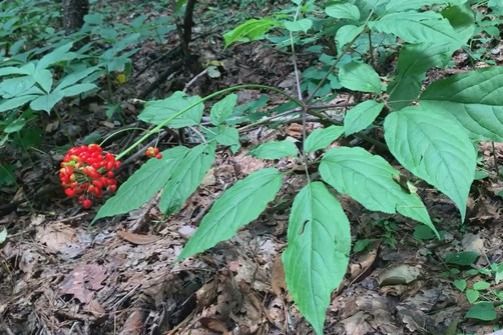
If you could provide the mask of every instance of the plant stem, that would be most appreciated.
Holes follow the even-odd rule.
[[[295,98],[294,98],[287,93],[277,88],[269,86],[257,84],[244,84],[229,87],[213,93],[205,97],[183,109],[175,113],[160,123],[145,134],[139,139],[115,157],[117,161],[119,160],[130,152],[150,136],[155,133],[159,131],[162,127],[166,126],[169,122],[185,113],[196,106],[222,94],[242,89],[249,88],[265,89],[273,92],[278,93],[286,97],[290,100],[295,103],[302,108],[306,108],[306,105],[302,102]]]

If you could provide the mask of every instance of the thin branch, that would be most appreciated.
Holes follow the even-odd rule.
[[[204,69],[203,71],[198,74],[186,84],[183,90],[184,93],[186,93],[189,87],[193,84],[200,78],[205,75],[208,71],[208,69]]]

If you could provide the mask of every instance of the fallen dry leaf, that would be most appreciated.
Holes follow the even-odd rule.
[[[232,334],[227,328],[224,322],[215,318],[205,317],[198,319],[202,326],[208,329],[213,331],[218,332],[224,335],[232,335]]]
[[[416,267],[404,264],[398,264],[389,267],[380,272],[377,278],[380,286],[394,285],[403,284],[408,284],[417,279],[420,274],[420,270]]]
[[[54,222],[41,226],[37,226],[36,231],[36,239],[39,243],[47,245],[46,251],[53,253],[57,253],[67,249],[70,244],[78,244],[76,237],[76,229],[59,222]]]
[[[217,295],[217,291],[218,285],[217,280],[213,280],[203,285],[196,293],[196,297],[198,304],[199,307],[205,307],[213,303]]]
[[[368,334],[372,332],[372,328],[371,327],[366,320],[372,316],[362,311],[360,311],[355,314],[351,316],[346,319],[341,321],[347,334],[356,335],[364,335]]]
[[[143,318],[142,313],[139,309],[135,309],[130,313],[125,322],[119,335],[138,335],[142,334],[143,322]]]
[[[94,264],[85,264],[77,267],[74,271],[69,274],[60,286],[60,294],[69,294],[73,296],[82,303],[87,304],[93,300],[95,292],[103,287],[102,282],[107,278],[106,269],[100,265]]]
[[[144,245],[148,244],[153,243],[161,239],[161,237],[153,235],[145,235],[133,233],[125,231],[117,231],[117,235],[123,239],[133,244],[140,245]]]
[[[380,242],[376,242],[369,251],[361,255],[357,258],[356,262],[352,262],[349,267],[350,271],[350,285],[362,279],[368,273],[375,261],[379,250]]]
[[[280,296],[284,290],[286,291],[285,273],[282,261],[281,254],[280,254],[275,257],[272,267],[271,272],[271,283],[272,291],[278,296]]]
[[[19,268],[24,272],[28,274],[31,274],[36,264],[38,264],[40,259],[43,258],[37,253],[29,250],[25,250],[22,255],[21,257],[21,261],[19,263]]]
[[[245,151],[243,149],[243,153],[240,154],[234,157],[233,160],[239,171],[242,175],[247,175],[257,170],[264,168],[266,164],[264,160],[258,159],[251,156],[247,156]]]
[[[106,313],[105,309],[102,306],[99,302],[98,300],[94,299],[90,301],[90,302],[86,307],[85,309],[90,312],[96,317],[99,318],[103,317]]]

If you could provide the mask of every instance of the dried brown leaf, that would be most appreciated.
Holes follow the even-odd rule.
[[[218,284],[217,280],[213,280],[203,285],[196,293],[196,297],[198,304],[199,307],[204,307],[208,306],[213,303],[217,295],[217,292]]]
[[[232,334],[227,328],[226,324],[222,321],[215,318],[207,317],[203,317],[199,319],[199,321],[202,326],[208,329],[213,331],[218,332],[224,335],[232,335]]]
[[[76,237],[76,229],[58,222],[55,223],[47,224],[37,227],[36,239],[39,243],[47,245],[47,251],[54,253],[62,252],[63,250],[67,249],[68,245],[73,244],[78,244]]]
[[[128,316],[119,335],[138,335],[142,334],[143,322],[143,318],[142,314],[140,310],[136,309]]]
[[[94,299],[90,301],[90,303],[86,306],[86,310],[87,310],[92,313],[95,317],[100,318],[104,316],[106,312],[105,310],[99,302],[98,300]]]
[[[271,272],[271,284],[272,290],[277,296],[281,295],[283,290],[287,291],[286,290],[285,274],[281,256],[281,254],[280,254],[275,257],[272,267]]]
[[[93,300],[94,295],[94,291],[101,289],[103,287],[102,282],[107,278],[106,269],[100,265],[94,264],[86,264],[76,267],[73,272],[68,275],[60,286],[60,294],[68,294],[72,295],[82,303],[87,304]]]
[[[350,269],[350,285],[358,281],[362,280],[365,275],[369,273],[372,266],[376,260],[380,244],[380,242],[373,243],[373,245],[371,250],[360,256],[358,258],[356,262],[352,262],[349,267]]]
[[[39,263],[39,259],[41,259],[41,256],[37,253],[29,250],[25,250],[22,255],[21,257],[21,261],[19,263],[19,267],[23,272],[28,273],[32,273],[33,269],[34,269],[35,265]]]
[[[145,235],[133,233],[125,231],[117,231],[117,235],[123,239],[133,244],[139,245],[143,245],[153,243],[161,239],[161,237],[153,235]]]
[[[377,279],[380,286],[408,284],[412,282],[418,278],[420,274],[420,271],[417,267],[405,264],[395,264],[381,271],[378,276]]]

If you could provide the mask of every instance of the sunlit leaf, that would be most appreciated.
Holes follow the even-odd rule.
[[[342,85],[347,88],[356,91],[367,92],[372,93],[376,93],[380,92],[383,88],[378,74],[370,65],[362,63],[352,62],[345,65],[340,69],[339,74],[339,80]]]
[[[465,128],[470,132],[470,136],[476,140],[481,140],[503,142],[503,67],[499,66],[485,69],[477,70],[466,73],[455,75],[445,79],[436,81],[429,86],[420,97],[420,103],[423,107],[425,111],[436,111],[443,115],[453,117]]]
[[[139,114],[138,118],[143,121],[154,124],[159,124],[163,122],[168,118],[201,100],[199,96],[188,96],[184,93],[180,91],[176,91],[168,98],[161,100],[154,100],[146,102],[144,110]],[[204,105],[200,103],[187,110],[186,112],[170,121],[167,125],[173,128],[180,128],[199,124],[204,110]]]
[[[317,129],[310,133],[306,139],[304,143],[304,151],[308,153],[313,152],[317,150],[323,149],[327,147],[341,136],[344,132],[344,128],[340,126],[330,126],[326,128]]]
[[[346,114],[344,121],[344,131],[347,136],[365,129],[373,123],[384,107],[384,103],[379,103],[373,100],[367,100],[351,108]]]
[[[93,220],[93,222],[101,218],[124,213],[137,209],[145,203],[166,184],[173,174],[174,170],[189,152],[188,148],[181,146],[163,151],[161,159],[150,159],[144,164],[130,177],[119,188],[116,194],[112,197],[101,207]]]
[[[286,157],[294,157],[298,155],[298,150],[296,146],[292,141],[288,140],[284,140],[282,141],[272,141],[266,142],[260,145],[256,148],[251,151],[250,154],[257,158],[266,159],[278,159]]]
[[[318,334],[323,334],[323,327],[326,311],[330,301],[332,291],[338,287],[344,278],[349,261],[349,254],[351,247],[351,238],[349,222],[340,204],[322,182],[313,182],[304,187],[295,197],[290,214],[287,238],[289,244],[282,255],[287,285],[290,294],[302,314],[311,324]]]
[[[244,178],[228,189],[214,202],[210,210],[202,220],[197,230],[187,243],[177,259],[178,261],[196,254],[214,246],[219,242],[229,239],[236,233],[238,229],[249,223],[258,217],[261,212],[265,209],[268,203],[274,199],[282,184],[282,176],[280,172],[273,168],[268,168],[256,171]]]
[[[337,147],[326,152],[320,164],[319,169],[322,179],[341,193],[349,195],[370,210],[388,213],[398,213],[423,223],[429,227],[439,236],[431,221],[427,210],[418,195],[405,190],[391,178],[400,174],[385,160],[381,156],[373,155],[361,148]]]
[[[433,185],[453,200],[459,209],[463,221],[465,217],[466,206],[469,190],[475,174],[476,158],[476,151],[465,130],[456,122],[437,113],[433,113],[426,107],[407,107],[399,111],[390,114],[385,118],[384,126],[386,142],[391,152],[404,167],[420,178]]]
[[[195,191],[210,168],[215,158],[215,145],[201,144],[189,150],[188,154],[183,156],[176,166],[172,170],[172,176],[165,186],[159,203],[159,207],[164,214],[170,215],[178,211],[190,195]]]

